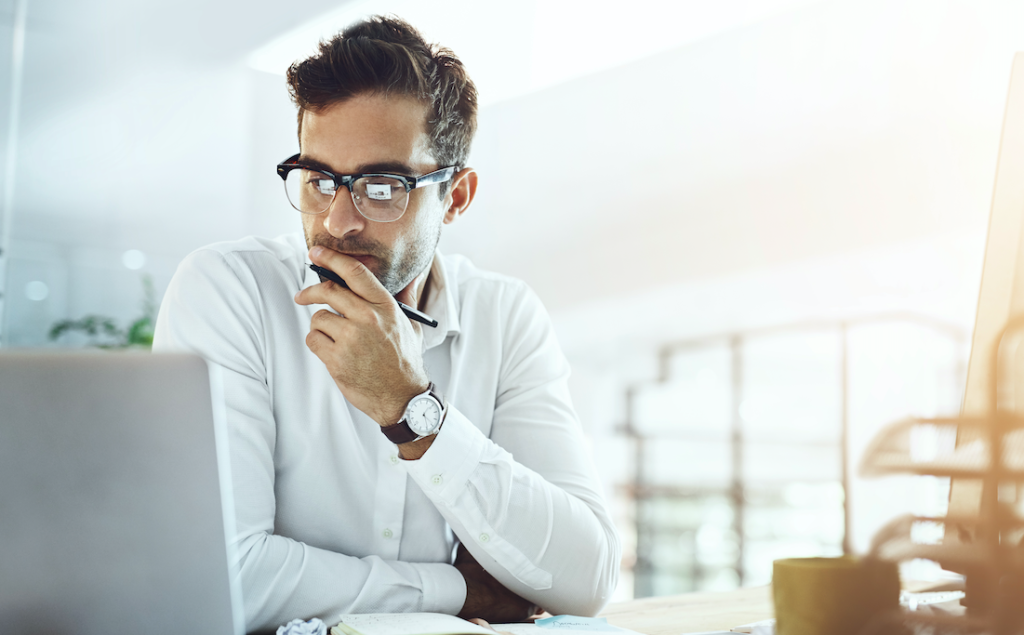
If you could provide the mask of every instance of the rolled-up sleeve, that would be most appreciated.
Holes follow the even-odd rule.
[[[549,320],[538,298],[524,285],[519,285],[509,303],[503,328],[500,378],[488,435],[458,409],[458,403],[451,404],[442,429],[427,452],[418,460],[403,462],[410,475],[438,509],[478,562],[508,588],[555,614],[595,615],[607,603],[617,584],[621,547],[599,489],[596,473],[572,405],[567,384],[570,369],[559,348]]]

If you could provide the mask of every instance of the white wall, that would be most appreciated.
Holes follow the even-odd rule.
[[[195,0],[139,4],[125,0],[79,3],[66,0],[29,0],[24,87],[17,164],[7,322],[10,345],[35,346],[47,344],[45,334],[54,321],[94,313],[112,316],[124,323],[140,316],[141,274],[151,275],[161,293],[181,258],[201,245],[249,234],[278,234],[298,226],[290,214],[270,214],[279,192],[267,197],[274,164],[295,150],[294,125],[283,80],[250,70],[243,62],[248,51],[305,18],[266,0],[247,3],[243,12],[235,2],[212,3]],[[3,26],[0,112],[6,115],[9,98],[9,25]],[[121,263],[121,255],[130,248],[146,253],[147,263],[140,271],[128,271]],[[31,303],[23,293],[26,282],[43,281],[52,291],[47,299]]]
[[[1024,14],[1019,4],[902,1],[821,4],[596,75],[484,109],[473,159],[482,174],[481,194],[472,212],[444,238],[446,247],[471,254],[480,264],[512,271],[529,280],[553,310],[692,280],[911,240],[930,234],[984,232],[1012,51],[1024,48]]]

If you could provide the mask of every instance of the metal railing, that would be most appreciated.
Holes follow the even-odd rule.
[[[745,533],[744,528],[747,486],[743,470],[746,441],[740,408],[744,398],[744,346],[752,340],[768,336],[832,331],[838,335],[840,343],[838,374],[840,400],[839,411],[840,443],[820,443],[821,448],[839,452],[843,498],[843,528],[842,551],[851,554],[850,466],[849,462],[850,388],[849,334],[851,329],[868,325],[911,324],[936,332],[963,351],[967,340],[963,328],[926,316],[903,312],[839,320],[816,320],[706,336],[667,343],[659,347],[658,356],[659,373],[656,379],[631,384],[626,390],[626,419],[618,431],[633,441],[633,481],[621,489],[635,502],[636,558],[633,571],[637,592],[643,578],[653,575],[654,567],[649,556],[652,546],[645,544],[647,532],[643,531],[641,505],[654,498],[682,499],[727,494],[732,510],[732,524],[737,544],[734,569],[740,587],[744,584]],[[643,434],[636,419],[636,399],[643,391],[672,380],[671,362],[679,355],[704,349],[724,347],[729,350],[730,424],[728,439],[731,461],[731,471],[728,488],[658,485],[648,481],[645,469],[650,445],[668,439],[685,439],[693,437],[687,434]],[[957,377],[962,378],[966,371],[965,358],[959,355],[957,363]]]

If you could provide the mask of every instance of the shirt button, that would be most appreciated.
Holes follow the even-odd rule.
[[[390,463],[394,465],[398,463],[399,459],[397,455],[391,455],[389,458]]]
[[[393,536],[393,531],[388,528],[387,528],[383,530],[382,535],[384,538],[389,539]]]
[[[443,476],[441,475],[434,475],[431,480],[431,482],[435,485],[441,485],[443,482]]]
[[[484,542],[484,543],[489,541],[489,535],[486,533],[482,533],[479,537],[480,542]]]

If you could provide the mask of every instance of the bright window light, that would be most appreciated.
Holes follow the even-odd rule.
[[[138,250],[133,249],[125,251],[122,255],[122,262],[125,267],[132,270],[137,270],[143,267],[146,259],[144,253]]]
[[[49,296],[49,288],[47,284],[38,280],[27,283],[24,290],[26,298],[32,301],[36,302],[44,300]]]
[[[413,24],[430,40],[451,48],[464,61],[479,90],[482,106],[510,99],[707,38],[813,4],[823,0],[689,0],[631,0],[627,2],[599,2],[576,0],[526,0],[514,3],[483,2],[468,0],[435,0],[429,3],[413,0],[356,0],[282,35],[250,54],[248,64],[258,70],[283,75],[290,63],[311,55],[320,39],[326,39],[362,17],[375,14],[394,14]]]

